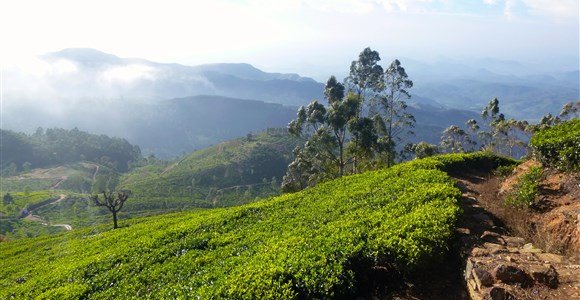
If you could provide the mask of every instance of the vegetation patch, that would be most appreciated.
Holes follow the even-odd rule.
[[[540,161],[548,166],[555,167],[561,170],[578,172],[580,169],[580,119],[573,119],[545,129],[538,132],[530,139],[530,144],[533,149],[535,154]]]
[[[292,151],[298,143],[298,139],[287,135],[279,135],[269,134],[265,132],[258,135],[248,135],[247,137],[222,143],[206,149],[199,150],[168,166],[153,166],[149,165],[137,168],[125,174],[121,178],[119,188],[131,190],[135,200],[126,202],[129,210],[158,209],[171,209],[191,207],[219,207],[243,204],[254,201],[256,197],[274,196],[280,193],[280,183],[291,159]]]
[[[533,166],[528,172],[519,177],[515,186],[511,192],[507,194],[505,200],[506,204],[516,207],[530,207],[534,204],[535,200],[539,193],[539,182],[541,181],[543,172],[541,167]]]
[[[76,230],[59,235],[20,240],[0,244],[0,298],[95,298],[99,299],[124,298],[222,298],[269,299],[351,297],[360,293],[356,280],[365,270],[355,262],[370,262],[371,267],[396,267],[406,273],[423,265],[446,249],[460,211],[457,201],[461,195],[453,180],[441,170],[466,165],[491,165],[509,160],[483,153],[439,156],[397,165],[391,168],[332,180],[293,194],[288,194],[237,207],[171,214],[129,220],[127,226],[114,230],[106,230],[110,226]]]

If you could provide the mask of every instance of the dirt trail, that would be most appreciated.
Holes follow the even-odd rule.
[[[53,190],[57,188],[60,184],[68,179],[68,177],[66,176],[62,176],[64,177],[61,177],[59,181],[48,189]]]
[[[463,264],[464,286],[466,283],[471,299],[580,299],[580,265],[575,264],[563,256],[557,254],[545,252],[523,238],[510,235],[503,222],[487,209],[494,206],[501,205],[501,199],[497,197],[501,181],[496,178],[490,178],[485,174],[463,174],[455,177],[463,194],[463,198],[461,202],[464,214],[457,229],[459,253]]]

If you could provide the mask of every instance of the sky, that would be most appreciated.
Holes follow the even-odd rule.
[[[378,51],[384,57],[408,57],[423,60],[454,58],[502,58],[558,68],[578,69],[579,45],[579,0],[315,0],[311,1],[289,0],[232,0],[190,1],[168,0],[161,1],[105,0],[93,1],[71,0],[20,0],[16,1],[0,0],[0,62],[4,65],[15,64],[30,56],[73,47],[93,48],[122,57],[138,57],[160,62],[172,62],[190,65],[221,62],[247,62],[267,71],[298,73],[302,75],[317,77],[323,74],[345,70],[362,49],[368,46]]]

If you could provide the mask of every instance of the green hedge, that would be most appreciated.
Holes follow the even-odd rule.
[[[337,179],[297,193],[284,195],[237,207],[173,214],[129,220],[123,228],[112,230],[102,226],[91,229],[75,230],[62,235],[21,240],[0,244],[0,299],[86,299],[173,299],[180,298],[203,299],[260,299],[351,298],[359,294],[357,278],[364,278],[373,266],[398,266],[401,270],[410,271],[429,263],[431,259],[445,252],[460,211],[458,199],[462,196],[452,179],[440,169],[495,164],[499,161],[511,162],[486,153],[440,156],[398,165],[391,168]]]
[[[580,119],[573,119],[554,126],[537,132],[530,140],[530,144],[533,149],[535,157],[546,165],[567,171],[580,171]]]

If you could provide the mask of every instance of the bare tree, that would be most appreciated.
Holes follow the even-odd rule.
[[[108,192],[104,191],[102,193],[103,197],[102,201],[99,197],[99,195],[94,195],[90,197],[96,206],[103,206],[107,207],[110,212],[112,213],[113,217],[114,225],[114,229],[118,228],[117,219],[117,214],[122,208],[124,204],[131,194],[131,192],[127,190],[122,190],[117,192],[113,191]]]

